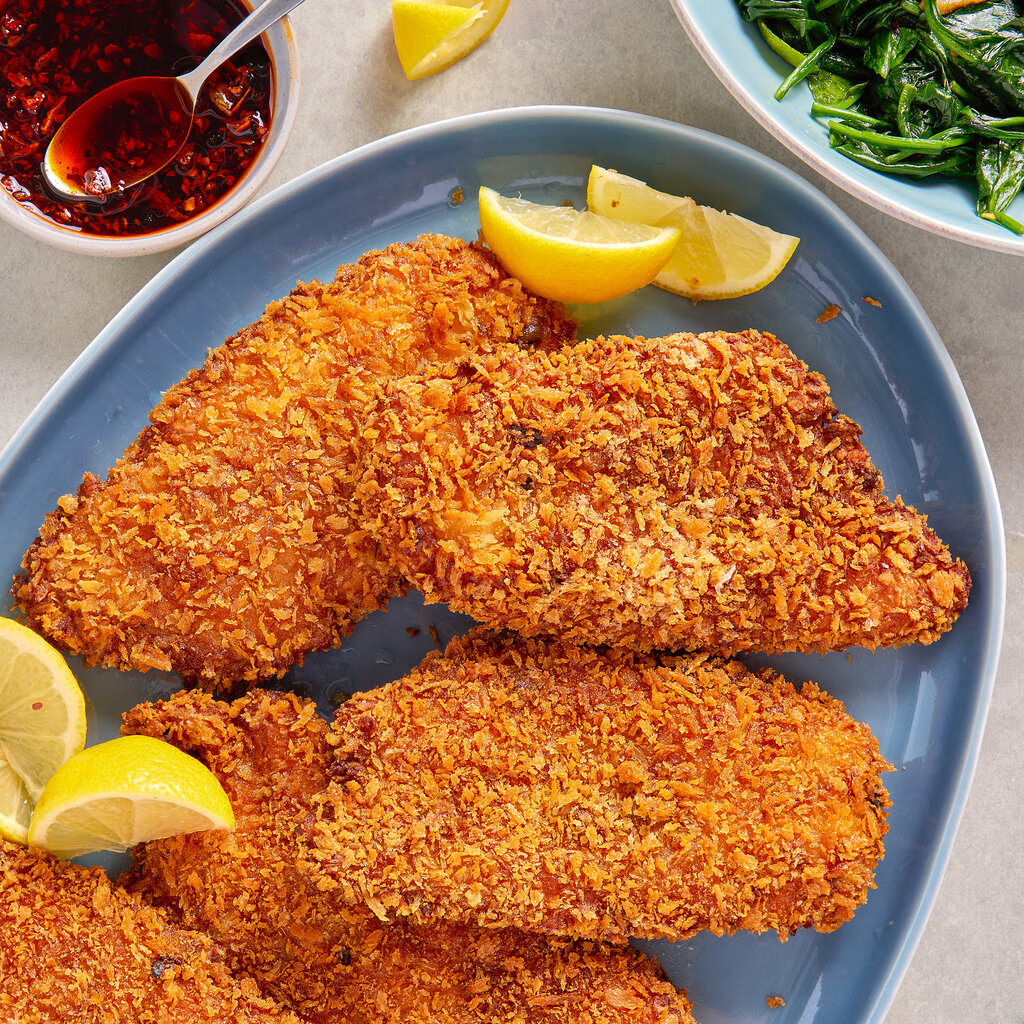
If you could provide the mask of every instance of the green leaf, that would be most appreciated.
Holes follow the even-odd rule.
[[[902,65],[907,56],[916,48],[920,33],[913,29],[896,26],[887,31],[872,37],[864,53],[864,63],[881,77],[886,78]]]
[[[845,107],[857,101],[863,90],[863,84],[854,85],[847,78],[819,69],[809,77],[808,83],[815,101],[820,104],[836,107]]]
[[[825,24],[811,12],[810,0],[740,0],[740,7],[747,20],[756,21],[766,19],[788,23],[799,37],[806,37],[811,34],[827,32]]]
[[[1006,209],[1024,185],[1024,142],[1009,143],[1001,140],[978,147],[977,178],[979,183],[978,214],[999,212]]]

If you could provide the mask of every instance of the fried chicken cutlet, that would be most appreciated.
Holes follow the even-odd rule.
[[[825,381],[769,333],[675,335],[658,339],[599,338],[552,353],[503,352],[392,381],[365,434],[367,473],[358,490],[367,525],[412,586],[487,625],[528,635],[646,650],[765,651],[825,651],[935,641],[966,605],[971,578],[914,509],[884,496],[882,480],[860,440],[860,427],[836,411]]]
[[[158,903],[189,927],[206,931],[227,949],[229,962],[254,976],[264,990],[314,1024],[627,1024],[694,1024],[687,999],[665,979],[654,961],[624,946],[550,939],[512,929],[486,929],[473,925],[382,923],[364,906],[342,905],[298,868],[295,828],[310,812],[313,797],[326,789],[332,757],[327,723],[316,716],[314,704],[289,695],[254,691],[229,705],[197,692],[179,694],[157,705],[142,705],[125,714],[123,730],[162,737],[201,759],[220,777],[232,801],[238,825],[233,832],[197,834],[152,842],[134,850],[135,863],[128,877],[131,889]]]
[[[170,926],[163,913],[138,901],[111,883],[100,868],[87,869],[0,839],[0,1019],[13,1024],[65,1024],[72,1021],[88,1024],[236,1024],[301,1024],[297,1017],[259,993],[251,979],[233,977],[224,964],[223,953],[207,936]]]
[[[393,684],[351,698],[336,713],[335,779],[306,834],[310,871],[354,901],[363,900],[384,920],[438,918],[612,941],[636,937],[684,939],[698,932],[776,931],[782,939],[803,926],[826,932],[841,926],[865,900],[883,849],[889,799],[879,774],[890,769],[868,728],[852,720],[841,703],[807,682],[800,692],[773,671],[750,673],[739,663],[702,656],[664,658],[491,635],[477,629]]]
[[[412,244],[393,245],[340,268],[333,282],[303,284],[210,354],[204,365],[169,390],[150,416],[151,422],[103,481],[87,473],[76,495],[61,498],[26,555],[12,591],[29,624],[64,650],[84,655],[87,663],[122,668],[171,670],[210,688],[272,677],[301,662],[307,652],[333,647],[359,620],[404,588],[363,527],[351,500],[364,412],[381,380],[443,360],[515,342],[552,348],[575,335],[561,305],[533,298],[486,251],[455,239],[425,235]]]

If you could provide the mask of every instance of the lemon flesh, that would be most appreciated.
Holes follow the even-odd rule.
[[[598,303],[623,296],[650,283],[678,243],[680,232],[676,227],[656,227],[621,221],[565,206],[546,206],[515,198],[507,198],[484,186],[478,191],[482,236],[510,273],[536,294],[567,303]]]
[[[32,804],[21,778],[14,771],[6,760],[0,757],[0,836],[21,844],[27,843],[28,829],[31,814]]]
[[[418,79],[445,69],[474,49],[489,36],[505,14],[509,0],[471,0],[444,2],[426,2],[422,0],[392,0],[392,21],[396,49],[405,74],[410,79]]]
[[[740,216],[697,204],[692,198],[677,196],[655,190],[637,179],[594,165],[588,181],[588,207],[605,216],[652,225],[673,225],[681,229],[680,240],[674,252],[654,279],[656,285],[696,300],[733,298],[760,290],[776,278],[795,251],[799,238],[780,233]]]
[[[138,843],[196,831],[233,828],[234,816],[229,799],[217,779],[202,763],[164,741],[144,736],[125,736],[87,748],[62,765],[47,785],[34,810],[28,832],[29,843],[66,858],[103,850],[120,852]]]
[[[47,781],[64,762],[84,746],[86,729],[85,700],[78,683],[61,655],[40,636],[14,620],[0,617],[0,757],[21,780],[30,799],[38,799]],[[10,815],[15,812],[10,804],[0,804],[0,813]]]

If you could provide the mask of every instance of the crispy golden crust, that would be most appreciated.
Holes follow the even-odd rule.
[[[828,932],[848,920],[867,896],[882,849],[888,798],[879,774],[889,768],[868,728],[853,721],[840,703],[807,682],[800,693],[771,671],[752,675],[742,665],[701,656],[664,659],[493,636],[476,630],[392,685],[351,698],[337,713],[336,779],[308,829],[311,868],[350,900],[364,900],[381,917],[441,918],[617,941],[627,936],[686,938],[697,931],[776,930],[782,939],[801,926]]]
[[[206,363],[168,391],[147,426],[103,482],[88,473],[76,495],[63,497],[26,555],[12,592],[31,626],[88,662],[121,668],[175,670],[207,686],[272,677],[301,661],[305,653],[334,646],[363,617],[401,589],[401,582],[363,530],[350,500],[363,415],[376,386],[393,374],[416,371],[429,362],[518,340],[541,346],[559,344],[575,332],[560,306],[533,298],[484,251],[456,240],[426,235],[413,244],[391,246],[341,268],[333,283],[303,285],[209,355]]]
[[[223,963],[223,952],[207,936],[170,926],[162,912],[143,905],[110,882],[100,868],[87,869],[0,840],[0,1020],[20,1024],[191,1024],[195,1022],[229,1024],[301,1024],[295,1016],[260,994],[251,979],[234,979]]]
[[[331,758],[327,724],[315,716],[313,705],[292,696],[254,692],[228,706],[197,693],[181,694],[158,705],[142,705],[124,716],[124,731],[163,736],[202,759],[221,778],[234,804],[239,825],[233,833],[186,836],[152,843],[138,850],[130,876],[131,888],[164,906],[189,926],[207,931],[227,948],[229,961],[254,976],[265,990],[315,1024],[495,1024],[634,1024],[694,1024],[685,994],[677,992],[651,960],[625,947],[547,939],[510,929],[485,929],[468,925],[381,924],[365,907],[341,905],[297,867],[294,823],[308,814],[313,795],[325,789]]]
[[[540,636],[640,649],[815,651],[933,641],[950,626],[967,601],[970,578],[916,511],[882,494],[882,482],[849,418],[837,415],[825,383],[770,334],[676,335],[661,339],[602,338],[549,354],[511,350],[392,381],[365,434],[367,473],[359,489],[367,525],[409,581],[432,602],[445,602],[489,625]]]

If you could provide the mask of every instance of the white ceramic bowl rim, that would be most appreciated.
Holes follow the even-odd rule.
[[[283,19],[265,32],[263,38],[274,64],[274,98],[271,128],[264,146],[239,183],[208,209],[184,222],[141,235],[115,236],[92,235],[63,227],[31,211],[15,200],[4,190],[0,190],[0,218],[34,239],[84,255],[133,257],[148,255],[186,244],[230,217],[248,203],[264,183],[282,155],[296,118],[299,80],[298,52],[288,19]]]

